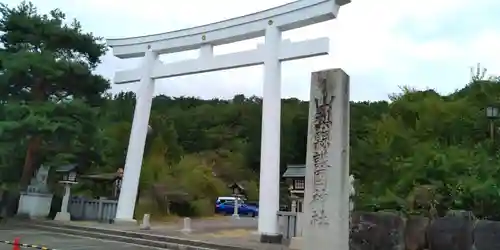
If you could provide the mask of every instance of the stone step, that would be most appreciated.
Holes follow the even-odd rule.
[[[132,243],[138,245],[173,250],[214,250],[216,249],[184,245],[168,242],[157,241],[132,237],[123,236],[110,234],[105,234],[98,232],[93,232],[85,230],[71,229],[64,227],[45,226],[32,224],[30,227],[33,228],[52,232],[68,234],[69,235],[82,236],[97,239],[109,240],[119,242]]]
[[[176,237],[157,235],[128,231],[123,231],[111,229],[79,226],[47,222],[35,222],[33,221],[28,223],[22,223],[27,227],[49,231],[53,232],[62,233],[79,236],[123,242],[146,246],[161,248],[172,250],[250,250],[250,249],[239,247],[222,245],[206,242],[187,239]]]

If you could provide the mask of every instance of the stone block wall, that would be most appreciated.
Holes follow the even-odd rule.
[[[350,239],[350,250],[423,250],[427,249],[432,250],[500,250],[500,221],[496,221],[480,220],[476,219],[472,213],[464,211],[458,212],[450,212],[445,216],[431,220],[422,216],[412,216],[405,218],[395,213],[383,212],[354,212],[352,216]]]

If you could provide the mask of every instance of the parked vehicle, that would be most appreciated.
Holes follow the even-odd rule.
[[[237,199],[234,197],[228,196],[226,197],[218,197],[216,201],[216,204],[224,203],[228,201],[234,201]],[[243,199],[239,198],[238,199],[238,203],[245,203]]]
[[[258,209],[259,206],[259,202],[257,201],[245,201],[245,204],[257,207]]]
[[[229,215],[234,213],[235,204],[234,199],[233,200],[229,200],[224,202],[216,203],[215,210],[216,213]],[[238,201],[238,214],[241,215],[246,215],[254,217],[258,216],[258,208],[255,206],[249,205],[242,202],[244,201]]]

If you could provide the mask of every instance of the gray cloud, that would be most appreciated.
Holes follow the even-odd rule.
[[[481,61],[492,73],[500,72],[500,28],[490,25],[492,10],[498,9],[498,0],[441,0],[437,2],[433,0],[382,0],[378,1],[356,0],[342,9],[338,20],[286,33],[283,37],[295,40],[301,40],[323,36],[329,36],[331,40],[331,56],[287,63],[283,65],[282,96],[308,99],[310,73],[321,69],[341,67],[351,76],[351,98],[355,100],[369,100],[386,99],[388,94],[399,91],[398,86],[405,85],[436,88],[439,92],[448,92],[460,87],[467,82],[469,66]],[[257,2],[222,0],[213,1],[187,0],[173,3],[162,0],[105,0],[45,0],[37,4],[43,13],[57,7],[67,13],[69,18],[78,18],[86,30],[105,37],[128,37],[162,32],[204,24],[250,13],[285,3],[292,0],[274,0]],[[262,95],[262,70],[258,67],[248,68],[161,80],[157,84],[157,93],[177,96],[182,95],[197,96],[205,98],[230,98],[235,94]],[[97,72],[111,79],[116,70],[137,67],[141,60],[120,60],[107,53]],[[219,53],[233,52],[255,46],[261,39],[214,49]],[[165,56],[161,60],[170,61],[196,56],[196,51],[176,55]],[[114,86],[112,91],[135,90],[135,84],[124,86]],[[6,4],[18,4],[17,0],[7,0]]]

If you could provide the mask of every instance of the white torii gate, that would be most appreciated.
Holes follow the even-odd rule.
[[[263,93],[261,155],[258,231],[261,235],[261,241],[271,241],[275,238],[280,238],[277,220],[277,212],[279,208],[280,158],[281,72],[281,62],[291,60],[329,54],[329,38],[322,38],[298,42],[282,41],[280,33],[336,18],[341,5],[349,4],[350,0],[300,0],[291,3],[252,14],[206,25],[154,35],[117,39],[107,39],[107,43],[112,49],[115,56],[122,59],[140,57],[145,57],[142,66],[137,69],[116,72],[113,83],[120,84],[140,81],[127,154],[122,184],[116,216],[116,222],[134,221],[133,216],[141,169],[152,100],[154,92],[154,80],[159,79],[264,64],[264,82]],[[265,35],[265,44],[259,45],[257,49],[217,56],[212,55],[214,46],[256,38]],[[197,59],[165,64],[158,60],[159,54],[180,52],[199,48],[200,53]]]

